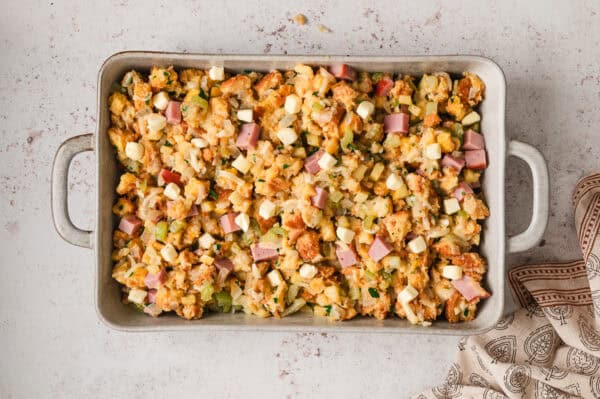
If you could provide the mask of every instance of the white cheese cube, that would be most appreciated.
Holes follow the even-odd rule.
[[[169,263],[173,263],[177,258],[178,254],[176,250],[172,244],[168,243],[162,248],[160,252],[163,259]]]
[[[474,124],[475,123],[480,121],[480,116],[476,111],[472,111],[463,118],[461,122],[465,126]]]
[[[267,199],[261,203],[261,204],[259,208],[259,215],[264,219],[268,219],[274,216],[275,216],[276,210],[276,205],[271,201]]]
[[[299,272],[300,276],[305,279],[309,279],[314,277],[318,272],[318,270],[314,265],[308,264],[304,264],[300,267]]]
[[[201,248],[206,249],[210,249],[212,246],[216,241],[212,236],[212,235],[208,233],[204,233],[198,240],[198,243]]]
[[[153,133],[160,131],[166,127],[166,118],[162,115],[154,113],[146,115],[146,120],[149,131]]]
[[[285,145],[290,145],[294,143],[297,139],[298,138],[297,134],[293,128],[284,128],[280,129],[277,133],[277,136],[281,142]]]
[[[245,232],[247,232],[249,228],[250,222],[250,218],[248,217],[250,216],[245,213],[239,213],[235,218],[234,220],[237,225]]]
[[[295,114],[297,113],[301,110],[302,102],[301,98],[295,94],[291,94],[286,97],[284,108],[285,108],[286,113],[291,114]]]
[[[394,269],[396,269],[400,267],[401,261],[400,257],[395,255],[393,256],[389,256],[388,259],[389,266]]]
[[[125,149],[125,153],[127,157],[135,161],[140,161],[143,156],[144,152],[144,148],[142,144],[135,142],[128,142],[126,145]]]
[[[373,113],[375,109],[375,108],[374,104],[368,101],[362,101],[357,108],[356,112],[362,119],[367,120]]]
[[[451,280],[458,280],[462,278],[463,271],[461,267],[459,266],[452,265],[448,265],[443,267],[442,272],[442,276]]]
[[[176,200],[179,196],[181,190],[180,189],[178,185],[174,183],[168,183],[164,190],[164,195],[170,199],[172,200]]]
[[[242,110],[238,110],[237,113],[237,118],[241,121],[250,123],[253,122],[253,110],[251,109],[244,109]]]
[[[318,163],[319,167],[323,170],[329,170],[335,166],[337,162],[336,158],[329,154],[329,153],[325,152],[318,161]]]
[[[408,106],[412,105],[412,99],[410,95],[399,95],[398,98],[398,102],[399,104],[408,105]]]
[[[167,108],[169,101],[169,96],[166,92],[162,91],[153,96],[152,101],[154,107],[159,110],[164,110]]]
[[[139,304],[143,304],[145,300],[147,293],[145,290],[137,289],[138,288],[133,288],[129,291],[128,296],[128,300],[133,303]]]
[[[427,248],[426,242],[425,241],[422,236],[418,236],[412,240],[408,243],[408,247],[410,251],[416,254],[424,252]]]
[[[393,190],[393,191],[401,189],[404,185],[404,181],[401,177],[394,173],[391,173],[386,180],[386,186],[389,190]]]
[[[245,174],[251,169],[252,165],[244,156],[240,154],[232,163],[233,164],[231,165],[243,174]]]
[[[403,303],[407,303],[411,301],[417,297],[418,296],[418,292],[414,287],[409,284],[398,294],[397,299],[399,302]]]
[[[455,198],[448,198],[450,199],[446,199],[443,201],[445,213],[449,215],[451,215],[457,212],[461,209],[460,206],[459,201]]]
[[[282,277],[278,270],[273,270],[267,274],[267,277],[271,285],[271,286],[275,287],[280,285],[284,282],[283,281]]]
[[[350,244],[354,238],[355,235],[354,231],[351,230],[345,227],[338,226],[336,230],[336,235],[338,239],[347,244]]]
[[[434,144],[430,144],[425,147],[425,157],[432,160],[437,160],[441,158],[441,147],[439,143],[432,143]]]
[[[195,147],[201,149],[208,147],[208,143],[205,139],[201,138],[194,138],[192,139],[191,140],[191,144]]]
[[[225,74],[224,67],[220,66],[212,66],[209,70],[209,78],[214,81],[220,81],[224,80],[225,76]]]

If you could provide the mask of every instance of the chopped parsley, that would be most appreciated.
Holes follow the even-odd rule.
[[[330,315],[332,307],[331,305],[327,305],[323,307],[327,310],[326,311],[327,315]]]
[[[164,146],[169,147],[173,147],[172,143],[168,142],[170,141],[165,141]]]
[[[288,164],[283,164],[283,169],[286,169],[290,167],[290,165]]]
[[[264,183],[266,181],[264,179],[260,178],[259,177],[258,182]]]
[[[463,313],[464,317],[467,317],[469,313],[469,309],[467,308],[466,308]]]
[[[367,289],[371,297],[375,298],[379,298],[380,296],[378,292],[375,288],[371,287]]]
[[[212,199],[217,200],[218,198],[218,194],[212,189],[209,190],[209,195]]]
[[[201,87],[199,94],[199,96],[205,100],[208,100],[209,97],[208,96]]]
[[[275,297],[274,296],[273,301],[276,305],[278,303],[278,299],[279,298]]]

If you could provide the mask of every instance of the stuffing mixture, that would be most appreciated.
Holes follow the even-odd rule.
[[[199,319],[207,312],[242,312],[262,317],[285,317],[300,311],[336,320],[348,320],[360,315],[382,319],[396,316],[424,326],[439,318],[453,323],[474,319],[479,301],[490,295],[481,285],[487,263],[478,251],[482,222],[490,215],[479,186],[487,160],[477,107],[484,98],[485,85],[479,77],[468,72],[454,77],[442,72],[415,77],[400,74],[360,71],[342,63],[330,67],[298,65],[292,70],[236,73],[215,65],[207,70],[154,66],[148,74],[130,70],[109,98],[112,125],[107,132],[122,168],[113,211],[119,220],[114,235],[113,278],[122,284],[124,299],[152,317],[171,312],[187,319]]]

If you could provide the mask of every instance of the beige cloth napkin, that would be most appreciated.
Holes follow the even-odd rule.
[[[523,308],[503,319],[488,333],[463,339],[458,346],[459,352],[443,384],[415,397],[416,399],[477,398],[491,399],[502,398],[600,398],[600,239],[597,240],[600,223],[600,172],[585,177],[578,182],[573,197],[576,227],[584,259],[567,263],[555,263],[518,266],[510,271],[509,280],[516,296]]]

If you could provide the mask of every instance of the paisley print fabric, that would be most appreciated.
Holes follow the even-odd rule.
[[[524,398],[528,399],[565,398],[600,398],[600,238],[600,173],[596,173],[579,180],[573,195],[575,221],[583,258],[573,262],[526,265],[513,268],[509,274],[509,281],[514,293],[522,308],[499,321],[495,328],[484,334],[461,340],[457,357],[444,383],[415,397],[421,399],[458,398]]]

